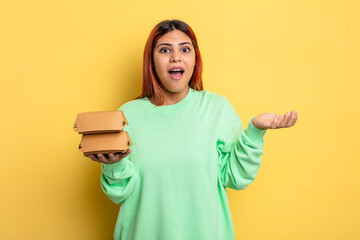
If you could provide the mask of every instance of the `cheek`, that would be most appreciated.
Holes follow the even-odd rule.
[[[160,77],[161,76],[165,76],[167,73],[165,69],[161,66],[157,66],[159,67],[156,67],[156,71],[158,76]]]
[[[188,68],[190,69],[189,74],[190,75],[192,75],[194,71],[196,62],[195,59],[190,59],[188,63]]]
[[[159,67],[160,69],[158,62],[154,62],[154,64],[155,70],[158,75],[159,72]]]
[[[155,69],[158,75],[161,74],[166,74],[164,73],[166,70],[166,65],[164,60],[162,59],[156,59],[156,61],[154,61]]]
[[[190,57],[189,57],[187,62],[189,67],[192,69],[194,69],[194,67],[196,63],[195,55]]]

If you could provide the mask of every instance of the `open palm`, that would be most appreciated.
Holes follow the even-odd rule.
[[[286,114],[282,115],[273,113],[264,113],[258,116],[252,120],[252,123],[256,128],[261,129],[272,129],[285,128],[293,126],[296,122],[298,117],[298,113],[295,111],[291,111]]]

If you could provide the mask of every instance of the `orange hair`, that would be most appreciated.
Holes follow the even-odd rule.
[[[153,50],[155,46],[158,39],[167,33],[174,30],[179,30],[187,34],[191,40],[195,50],[195,55],[196,61],[194,69],[193,74],[189,82],[190,87],[196,90],[203,90],[202,75],[202,62],[200,53],[196,37],[193,31],[190,26],[183,22],[178,20],[166,20],[157,24],[152,30],[149,36],[145,45],[143,57],[143,69],[142,90],[140,96],[136,99],[146,97],[150,98],[153,97],[156,105],[162,105],[165,100],[165,96],[160,86],[156,74],[153,59]]]

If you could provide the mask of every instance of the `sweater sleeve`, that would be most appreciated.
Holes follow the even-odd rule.
[[[263,137],[266,131],[255,127],[250,121],[256,117],[252,117],[249,122],[247,129],[244,132],[240,118],[229,102],[227,102],[222,115],[223,128],[217,141],[217,149],[219,157],[219,162],[218,162],[220,178],[223,186],[237,190],[245,189],[250,183],[252,183],[257,175],[261,162],[261,156],[263,152],[264,141]]]
[[[136,167],[133,162],[129,160],[129,155],[120,161],[116,163],[110,164],[101,164],[102,173],[101,174],[101,186],[104,193],[108,195],[111,200],[117,204],[121,203],[123,201],[134,191],[135,185],[138,180],[139,176]]]
[[[128,198],[134,190],[137,182],[139,181],[139,173],[138,169],[135,164],[131,160],[133,152],[117,163],[110,164],[106,164],[102,163],[101,166],[102,173],[101,174],[101,187],[103,191],[114,203],[118,204],[122,202]],[[122,110],[129,121],[129,118],[128,114],[125,108],[126,104],[123,104],[118,110]],[[129,131],[127,126],[125,126],[124,131]],[[129,148],[133,151],[132,147]]]

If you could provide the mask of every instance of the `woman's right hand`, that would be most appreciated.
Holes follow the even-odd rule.
[[[100,154],[92,154],[86,155],[84,152],[84,156],[87,157],[88,157],[94,161],[106,164],[112,164],[120,161],[127,156],[128,156],[131,151],[129,148],[125,153],[109,153],[107,158],[104,154],[98,153]]]

